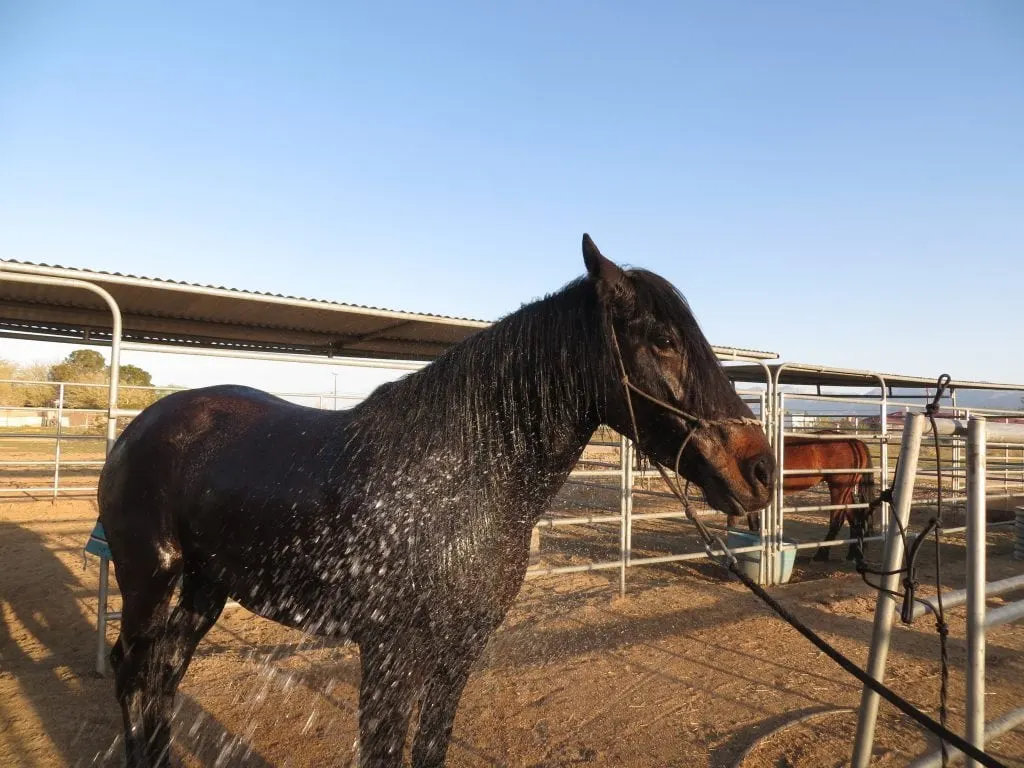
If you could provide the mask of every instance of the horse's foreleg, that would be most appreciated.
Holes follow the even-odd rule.
[[[467,641],[444,655],[427,682],[426,692],[421,704],[419,721],[413,745],[412,768],[439,768],[444,765],[451,738],[457,708],[472,667],[479,656],[490,633],[485,628],[478,631],[467,632]]]
[[[359,701],[359,768],[397,768],[402,766],[404,748],[413,706],[422,677],[415,655],[414,645],[401,635],[388,635],[382,627],[379,637],[360,643],[361,677]]]

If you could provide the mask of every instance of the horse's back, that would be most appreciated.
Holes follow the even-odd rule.
[[[166,516],[169,510],[187,503],[194,490],[196,480],[234,442],[261,422],[278,414],[304,409],[260,390],[236,385],[223,385],[173,393],[149,406],[131,422],[113,446],[101,473],[98,491],[100,518],[111,539],[119,539],[119,531],[129,525],[129,520],[142,518],[149,521]],[[173,526],[173,520],[161,520],[163,526]]]

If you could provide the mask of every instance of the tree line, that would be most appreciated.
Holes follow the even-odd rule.
[[[48,408],[56,407],[59,396],[59,383],[65,383],[63,407],[75,409],[106,409],[108,397],[107,383],[109,378],[109,369],[102,354],[89,349],[73,351],[61,361],[51,364],[20,365],[0,358],[0,381],[0,396],[0,407],[25,407]],[[142,409],[175,388],[160,389],[121,389],[119,396],[119,408]],[[121,365],[118,379],[122,386],[153,387],[151,374],[138,366]],[[100,386],[74,386],[90,384]]]

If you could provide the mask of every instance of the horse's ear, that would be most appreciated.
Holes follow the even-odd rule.
[[[603,255],[589,235],[584,233],[582,241],[583,255],[589,278],[595,285],[602,301],[614,308],[623,308],[630,303],[633,293],[633,289],[628,277],[620,267]]]

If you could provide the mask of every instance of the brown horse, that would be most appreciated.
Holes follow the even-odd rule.
[[[787,494],[808,490],[823,482],[827,485],[830,496],[830,505],[847,505],[855,503],[855,490],[860,503],[871,503],[875,497],[874,473],[870,471],[859,473],[834,473],[821,470],[862,469],[871,470],[873,465],[868,446],[856,438],[828,440],[787,436],[784,445],[784,464],[786,470],[816,470],[816,473],[783,476],[783,491]],[[849,525],[852,537],[857,538],[874,530],[869,509],[835,509],[830,511],[830,524],[823,542],[834,541],[845,522]],[[829,558],[830,547],[820,547],[814,558],[826,562]],[[857,547],[855,543],[850,545],[846,559],[856,558]]]
[[[875,501],[875,484],[873,471],[837,473],[826,470],[860,469],[871,470],[873,465],[868,445],[853,437],[830,440],[788,436],[785,438],[783,462],[785,470],[815,470],[804,474],[783,476],[783,492],[789,494],[809,490],[824,482],[828,487],[831,506],[854,504],[858,501],[866,504]],[[874,532],[873,509],[830,509],[830,524],[823,542],[834,541],[845,522],[849,525],[852,539]],[[815,556],[815,560],[828,561],[831,547],[820,547]],[[751,530],[758,530],[760,526],[759,513],[748,515],[748,524]],[[848,549],[847,559],[856,559],[858,545],[854,542]],[[734,525],[734,516],[729,517],[729,525]]]

